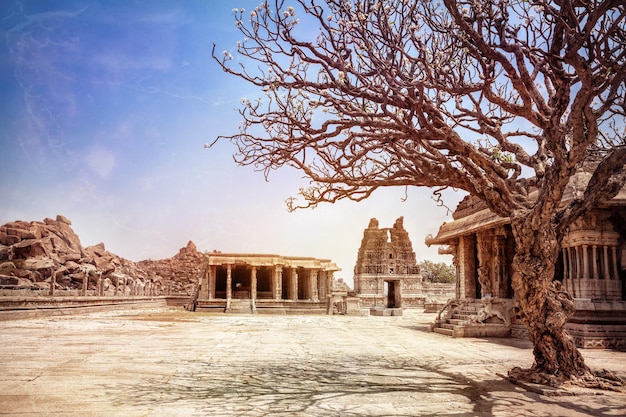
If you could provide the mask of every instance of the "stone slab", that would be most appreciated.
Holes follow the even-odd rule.
[[[0,322],[0,415],[5,416],[120,416],[124,417],[201,416],[421,416],[444,415],[467,416],[617,416],[626,414],[626,392],[571,391],[576,395],[546,396],[513,384],[501,377],[513,366],[529,367],[532,363],[532,349],[528,341],[515,339],[450,338],[427,330],[436,315],[407,310],[403,316],[365,317],[342,315],[231,315],[185,311],[181,308],[163,307],[143,310],[109,311]],[[606,368],[626,378],[626,352],[602,350],[582,350],[589,366],[597,369]]]

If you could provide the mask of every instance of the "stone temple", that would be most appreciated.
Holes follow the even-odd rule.
[[[392,309],[398,309],[410,307],[423,306],[425,297],[422,291],[422,279],[410,238],[403,225],[403,217],[399,217],[391,228],[379,228],[379,221],[373,217],[364,231],[354,271],[354,290],[359,298],[362,307],[380,307]]]
[[[331,260],[308,257],[294,257],[266,254],[241,254],[213,252],[205,255],[204,269],[200,277],[196,303],[196,307],[200,309],[240,313],[250,313],[265,312],[269,313],[324,312],[327,307],[327,301],[332,292],[333,273],[340,269]]]
[[[441,310],[433,328],[437,332],[457,337],[511,336],[525,338],[527,333],[517,316],[511,279],[512,273],[511,264],[516,249],[508,218],[498,217],[488,209],[485,204],[474,198],[467,197],[459,205],[453,215],[454,221],[442,224],[437,235],[425,238],[427,245],[441,245],[439,253],[453,255],[457,271],[456,297]],[[579,348],[626,348],[626,340],[626,186],[616,197],[603,203],[570,225],[561,245],[561,254],[556,266],[555,277],[575,300],[576,313],[565,326]],[[563,201],[577,198],[577,192],[589,179],[591,174],[582,170],[571,179]]]

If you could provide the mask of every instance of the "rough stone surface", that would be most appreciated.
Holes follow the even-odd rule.
[[[601,392],[571,388],[549,391],[546,396],[512,384],[499,376],[514,366],[529,366],[533,359],[531,343],[514,339],[451,339],[425,330],[434,316],[410,310],[402,316],[381,317],[327,316],[247,316],[195,313],[163,308],[143,311],[119,311],[5,322],[0,326],[3,354],[0,358],[0,409],[2,415],[13,416],[238,416],[472,416],[617,416],[626,414],[626,394],[622,392]],[[626,377],[626,352],[594,350],[583,352],[589,365],[597,369],[605,368]]]
[[[197,249],[194,243],[189,241],[187,245],[179,250],[177,254],[171,258],[160,260],[144,260],[137,263],[139,267],[145,271],[151,276],[157,277],[165,280],[164,285],[168,286],[171,293],[180,293],[191,294],[206,262],[203,255]]]
[[[71,221],[62,215],[57,215],[55,220],[47,218],[42,221],[13,221],[0,226],[0,285],[6,291],[17,290],[49,289],[54,280],[54,290],[82,290],[87,276],[87,291],[95,292],[102,291],[104,295],[136,295],[140,294],[153,295],[166,292],[165,281],[172,292],[191,294],[190,283],[198,277],[197,267],[202,264],[202,256],[191,242],[174,257],[159,261],[133,262],[108,251],[104,243],[83,247],[78,236],[71,227]]]

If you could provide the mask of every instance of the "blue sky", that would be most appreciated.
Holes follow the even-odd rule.
[[[344,270],[335,275],[350,281],[363,230],[373,216],[379,219],[381,227],[391,227],[397,217],[403,216],[419,260],[451,261],[423,244],[425,235],[436,233],[440,224],[449,219],[446,210],[435,205],[429,189],[410,189],[406,203],[402,187],[377,191],[367,202],[327,204],[311,210],[288,213],[284,201],[306,183],[298,172],[288,169],[274,172],[268,181],[250,168],[237,166],[232,160],[233,145],[225,141],[208,150],[202,147],[218,135],[235,133],[240,120],[236,111],[241,97],[255,97],[259,93],[240,80],[223,73],[210,56],[214,41],[219,51],[230,50],[236,60],[236,42],[239,38],[231,10],[242,7],[252,10],[259,1],[92,1],[4,1],[0,2],[0,98],[3,110],[0,114],[0,224],[15,220],[40,220],[62,214],[70,219],[84,246],[104,242],[107,249],[130,260],[167,258],[192,239],[200,251],[247,252],[330,258]],[[449,195],[447,204],[454,208],[460,196]]]

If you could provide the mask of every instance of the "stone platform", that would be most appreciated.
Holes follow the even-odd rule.
[[[626,414],[626,393],[571,389],[558,391],[572,396],[544,396],[512,384],[499,376],[514,366],[529,367],[532,362],[531,346],[527,341],[516,339],[454,339],[426,331],[436,315],[407,309],[402,316],[361,317],[357,316],[230,315],[185,311],[180,308],[163,307],[144,310],[110,311],[0,322],[0,416],[127,416],[285,416],[508,416],[617,416]],[[626,352],[603,350],[582,350],[591,368],[606,368],[626,378]]]

